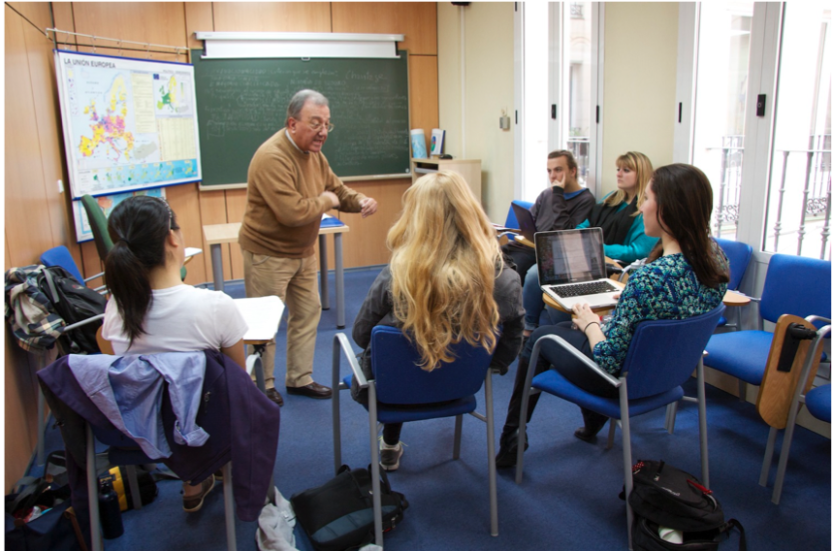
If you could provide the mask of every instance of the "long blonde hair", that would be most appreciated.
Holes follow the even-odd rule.
[[[642,153],[631,151],[619,156],[616,161],[617,168],[627,168],[635,172],[637,177],[636,198],[636,210],[633,216],[637,216],[645,195],[646,186],[652,177],[653,173],[653,167],[649,158]],[[617,191],[609,195],[603,202],[609,206],[616,206],[626,199],[626,193],[622,190],[618,189]]]
[[[402,330],[416,346],[422,358],[421,367],[428,371],[454,360],[448,347],[463,340],[471,344],[483,346],[490,354],[494,350],[498,337],[499,311],[493,296],[496,270],[503,269],[501,252],[491,224],[463,178],[454,172],[442,171],[419,178],[403,196],[403,211],[387,235],[387,243],[392,252],[390,266],[394,315],[403,325]]]

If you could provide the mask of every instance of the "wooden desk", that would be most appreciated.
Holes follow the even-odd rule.
[[[334,236],[335,247],[336,279],[336,318],[337,328],[341,329],[345,328],[345,310],[343,260],[341,234],[350,231],[348,225],[322,227],[319,232],[319,253],[321,272],[321,282],[320,286],[322,309],[330,309],[329,299],[327,257],[326,235],[330,234]],[[215,290],[224,291],[223,266],[221,245],[225,243],[237,243],[241,222],[233,223],[207,225],[203,226],[204,237],[211,250],[212,271]]]

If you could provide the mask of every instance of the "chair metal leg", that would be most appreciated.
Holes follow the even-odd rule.
[[[232,464],[230,462],[222,467],[223,477],[223,486],[226,530],[227,534],[227,547],[229,551],[236,551],[237,548],[236,543],[235,514],[232,481]]]
[[[38,398],[37,411],[38,415],[37,422],[38,437],[37,444],[37,448],[36,465],[44,465],[44,460],[45,414],[45,398],[39,384],[38,386]]]
[[[747,400],[747,383],[743,381],[739,380],[738,383],[739,386],[738,390],[739,398],[742,402],[746,402]]]
[[[332,415],[333,437],[334,461],[334,471],[336,474],[341,465],[341,446],[340,423],[340,391],[343,385],[340,382],[340,347],[337,339],[333,339],[333,346],[332,359],[333,357],[331,387],[333,391],[332,394]]]
[[[631,440],[627,391],[626,381],[619,388],[619,400],[621,419],[624,471],[625,498],[627,522],[628,544],[628,549],[633,550],[632,539],[633,511],[629,504],[628,499],[633,487],[632,464]]]
[[[492,374],[490,368],[486,375],[485,384],[487,440],[488,466],[490,510],[491,524],[491,536],[498,537],[498,506],[497,499],[495,442],[492,385]]]
[[[86,423],[86,437],[87,441],[86,450],[86,468],[90,526],[90,534],[92,546],[92,551],[103,551],[103,542],[100,527],[100,517],[98,497],[97,478],[95,455],[95,441],[90,424]]]
[[[707,424],[706,401],[705,388],[704,365],[701,357],[697,366],[697,397],[699,413],[700,453],[702,480],[706,488],[710,488],[709,479],[709,459],[707,435]]]
[[[371,450],[371,465],[374,521],[374,526],[375,544],[380,547],[383,547],[383,533],[381,505],[380,472],[377,412],[375,383],[371,381],[368,387],[369,395],[370,450]]]
[[[762,467],[760,476],[759,485],[766,487],[768,480],[771,463],[773,456],[774,448],[776,444],[776,440],[778,429],[774,427],[770,427],[770,429]]]
[[[669,434],[673,434],[675,429],[675,423],[678,407],[679,401],[667,405],[666,413],[665,428]]]
[[[462,414],[456,416],[455,421],[455,434],[454,438],[453,459],[458,460],[460,456],[461,438],[463,418]]]
[[[607,443],[606,449],[612,449],[614,442],[615,433],[616,425],[621,422],[614,419],[610,419],[610,426],[608,434]]]
[[[131,491],[131,495],[134,509],[138,510],[142,508],[141,498],[135,465],[127,465],[125,468],[128,483]]]
[[[798,411],[801,404],[800,400],[794,400],[790,412],[787,422],[781,448],[774,488],[772,502],[779,505],[781,495],[784,483],[785,473],[789,457],[790,449],[795,427],[795,423]],[[801,387],[796,391],[799,393]]]

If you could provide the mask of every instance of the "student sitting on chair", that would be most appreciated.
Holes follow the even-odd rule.
[[[603,229],[605,255],[626,265],[646,257],[657,243],[658,238],[645,235],[643,217],[639,210],[644,198],[645,189],[653,174],[653,168],[648,156],[638,152],[627,152],[617,158],[617,182],[618,190],[609,194],[592,208],[587,219],[577,226],[578,229],[590,227],[599,227]],[[543,297],[538,276],[538,268],[536,264],[527,271],[523,292],[523,301],[526,312],[524,336],[528,337],[538,326],[539,319],[544,307]],[[550,309],[549,314],[553,324],[571,319],[568,313],[556,312]]]
[[[115,207],[108,220],[108,230],[114,244],[105,261],[107,284],[113,299],[107,302],[103,326],[99,329],[99,344],[103,353],[122,355],[170,352],[190,352],[211,349],[219,350],[240,366],[245,366],[243,338],[248,328],[238,309],[229,296],[223,293],[197,288],[183,283],[180,270],[184,262],[185,243],[174,213],[164,199],[147,196],[136,196],[127,199]],[[186,512],[195,512],[201,508],[205,497],[213,487],[215,478],[211,476],[199,486],[193,486],[183,481],[183,507]]]
[[[372,329],[377,325],[397,327],[410,337],[421,355],[423,369],[431,371],[443,363],[451,363],[442,369],[453,369],[450,346],[461,339],[481,346],[493,353],[491,366],[504,372],[519,352],[522,327],[521,285],[517,273],[505,267],[491,224],[463,178],[454,172],[439,172],[419,178],[403,195],[403,212],[388,233],[387,242],[392,252],[391,261],[373,283],[354,323],[353,339],[364,351],[361,357],[361,369],[368,378],[373,378],[370,347]],[[388,471],[397,470],[403,449],[399,440],[402,424],[384,424],[381,446],[381,467]],[[367,389],[359,392],[358,385],[352,385],[352,397],[361,403],[367,404]]]
[[[582,188],[577,179],[577,164],[571,152],[567,150],[559,150],[548,153],[547,170],[551,186],[544,190],[537,198],[530,210],[535,223],[536,232],[573,229],[586,218],[595,203],[593,194],[587,188]],[[510,241],[502,247],[502,251],[512,260],[523,283],[530,267],[536,264],[535,248]]]
[[[662,239],[648,256],[648,264],[631,275],[610,321],[602,326],[600,318],[585,303],[574,306],[574,330],[567,322],[538,328],[528,340],[521,354],[497,457],[497,467],[513,467],[516,462],[517,438],[523,389],[534,343],[542,336],[553,334],[561,337],[615,377],[619,374],[637,325],[642,320],[683,319],[708,312],[719,305],[725,293],[729,279],[727,261],[721,249],[708,235],[713,201],[711,185],[704,173],[692,165],[672,164],[658,169],[653,175],[640,208],[646,235]],[[536,373],[553,368],[578,387],[601,396],[617,396],[618,391],[551,340],[545,340],[541,347]],[[584,426],[576,430],[575,437],[592,442],[608,418],[583,408]],[[530,396],[528,415],[529,421],[540,394]]]

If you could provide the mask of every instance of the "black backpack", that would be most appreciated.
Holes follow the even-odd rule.
[[[97,292],[81,284],[64,269],[58,266],[44,268],[37,278],[38,286],[51,302],[56,313],[65,321],[66,325],[70,325],[104,313],[106,305],[106,298]],[[96,338],[96,332],[103,322],[99,320],[65,333],[60,339],[67,353],[100,353]]]
[[[341,551],[349,549],[356,549],[374,541],[374,530],[372,496],[372,476],[369,468],[352,470],[346,465],[342,465],[335,477],[323,485],[309,489],[294,495],[290,498],[297,520],[306,532],[314,548],[318,551]],[[403,518],[403,512],[409,506],[403,494],[391,490],[385,471],[381,469],[381,498],[383,530],[386,532],[394,528]]]
[[[633,530],[633,551],[662,551],[670,549],[689,551],[709,551],[718,549],[719,543],[727,539],[729,531],[736,527],[740,532],[739,550],[745,551],[746,545],[744,529],[738,520],[732,519],[726,522],[722,508],[711,490],[704,487],[696,477],[660,461],[639,460],[633,467],[633,489],[628,500],[635,514]],[[683,532],[683,543],[674,543],[663,540],[659,534],[659,526]]]

